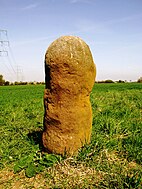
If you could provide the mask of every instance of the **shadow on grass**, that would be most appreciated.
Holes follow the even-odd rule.
[[[39,149],[44,151],[44,147],[42,141],[42,135],[43,131],[41,130],[37,130],[39,131],[33,131],[29,133],[28,132],[28,136],[27,134],[29,141],[30,139],[31,144],[35,145],[39,145]]]

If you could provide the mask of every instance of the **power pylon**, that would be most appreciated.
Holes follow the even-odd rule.
[[[17,66],[17,72],[16,70],[17,76],[17,82],[21,82],[23,79],[23,71],[21,67],[19,66]]]
[[[5,65],[7,71],[8,69],[9,73],[15,77],[12,78],[16,78],[17,82],[18,81],[22,80],[22,69],[19,68],[15,60],[12,50],[10,46],[10,42],[9,42],[7,30],[4,30],[0,29],[0,57],[2,57],[3,64]],[[17,67],[17,69],[16,69],[13,67]],[[9,66],[7,65],[8,63],[9,65]],[[10,65],[10,69],[9,67]]]
[[[8,50],[7,52],[6,47],[9,47],[9,41],[7,39],[7,30],[1,30],[0,28],[0,56],[8,56]]]

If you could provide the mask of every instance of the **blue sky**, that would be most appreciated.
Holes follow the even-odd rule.
[[[97,69],[97,76],[96,80],[104,80],[109,79],[116,80],[123,79],[121,80],[136,81],[142,74],[142,0],[23,0],[0,0],[0,29],[7,30],[10,43],[10,47],[4,47],[0,46],[1,51],[4,49],[8,51],[8,57],[0,56],[0,74],[4,75],[4,79],[13,81],[17,79],[25,81],[44,81],[44,59],[45,53],[48,47],[54,40],[63,35],[73,35],[78,36],[84,40],[90,47]],[[0,40],[4,40],[8,37],[1,33]]]

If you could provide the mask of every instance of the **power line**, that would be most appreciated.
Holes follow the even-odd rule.
[[[9,46],[8,46],[11,57],[16,67],[17,67],[16,72],[17,77],[17,81],[22,81],[24,77],[23,75],[23,71],[19,65],[17,65],[13,52],[11,47],[9,43]],[[7,34],[7,39],[9,42],[8,32]]]
[[[10,60],[9,56],[6,57],[8,57],[8,61],[14,73],[16,74],[16,72],[13,66],[12,65],[11,58]]]
[[[11,71],[7,65],[4,59],[4,56],[3,58],[2,56],[3,60],[2,61],[4,66],[5,66],[9,73],[12,74]]]

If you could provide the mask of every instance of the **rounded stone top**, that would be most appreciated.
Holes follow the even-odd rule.
[[[57,61],[59,65],[60,64],[67,63],[69,62],[69,65],[77,68],[78,70],[78,67],[85,67],[85,69],[89,69],[89,67],[93,65],[94,66],[93,60],[89,47],[83,40],[78,37],[74,36],[63,36],[59,38],[52,43],[51,44],[48,49],[46,53],[46,58],[50,59],[50,61]],[[49,60],[48,61],[49,63]]]
[[[57,77],[61,84],[62,78],[67,78],[72,81],[67,81],[72,83],[73,75],[75,81],[82,82],[82,88],[84,85],[91,90],[95,80],[96,73],[96,69],[89,46],[81,39],[79,37],[73,36],[62,36],[56,40],[52,43],[51,44],[47,50],[45,57],[45,65],[47,65],[51,69],[50,71],[55,73],[60,76],[58,77]],[[67,76],[70,75],[70,77]],[[52,73],[51,76],[52,78]]]

